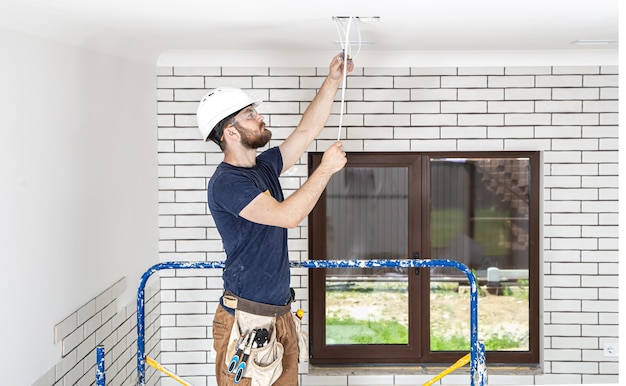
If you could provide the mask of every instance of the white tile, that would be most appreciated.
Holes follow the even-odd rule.
[[[411,100],[435,101],[452,100],[457,100],[457,89],[427,89],[423,88],[421,89],[411,89]]]
[[[469,100],[483,101],[504,100],[505,98],[505,89],[458,89],[458,101]]]
[[[535,104],[540,102],[528,101],[490,101],[488,104],[488,113],[531,113],[535,112]]]
[[[619,104],[617,100],[608,100],[604,101],[583,101],[583,112],[598,112],[602,113],[611,112],[617,112],[619,109]]]
[[[408,126],[412,124],[413,117],[417,115],[409,114],[365,114],[364,117],[364,126]]]
[[[503,142],[501,139],[486,139],[482,140],[478,139],[474,140],[470,139],[462,139],[457,141],[457,150],[462,151],[499,151],[504,149]]]
[[[470,138],[483,139],[487,138],[487,127],[441,127],[441,139],[452,138]]]
[[[618,75],[583,75],[583,83],[584,87],[617,87],[619,82],[618,81]]]
[[[545,76],[541,75],[536,77],[536,87],[583,87],[583,75],[561,75]]]
[[[394,88],[399,89],[413,89],[417,88],[426,89],[438,89],[441,85],[441,81],[440,77],[436,76],[421,76],[419,77],[394,77],[393,84]]]
[[[505,100],[524,100],[528,101],[541,100],[547,100],[551,99],[552,95],[551,89],[547,88],[505,88]]]
[[[505,124],[504,115],[502,114],[458,114],[458,126],[501,126]]]
[[[375,386],[388,385],[393,385],[394,380],[393,379],[393,375],[348,375],[348,386],[367,385]]]
[[[257,88],[283,88],[287,89],[292,88],[299,88],[299,77],[293,76],[254,76],[252,79],[252,87]]]
[[[552,369],[553,373],[560,374],[558,373],[569,374],[575,373],[580,374],[598,374],[598,362],[580,362],[582,361],[574,362],[560,362],[556,361],[552,363]]]
[[[457,116],[454,114],[412,114],[410,117],[410,126],[457,126]]]
[[[552,122],[552,118],[551,114],[539,113],[508,113],[504,115],[504,121],[506,125],[511,125],[515,126],[524,125],[550,125]]]
[[[394,102],[393,107],[393,113],[412,113],[433,114],[437,114],[441,112],[441,103],[439,102],[427,101],[423,102],[416,101],[412,102]]]
[[[600,66],[553,66],[553,74],[557,75],[568,74],[600,74]]]
[[[487,113],[487,101],[468,101],[454,102],[448,101],[446,102],[441,102],[441,113],[445,114],[454,113]]]
[[[596,125],[600,124],[600,116],[595,113],[579,113],[565,114],[557,113],[552,115],[552,124],[557,125]]]
[[[556,385],[561,384],[566,385],[582,384],[582,379],[581,375],[573,374],[544,374],[540,375],[535,375],[535,385]]]
[[[174,89],[179,88],[183,89],[188,88],[204,88],[204,77],[200,76],[157,76],[157,89]]]
[[[583,101],[535,101],[535,111],[539,113],[544,112],[557,113],[574,113],[583,111]]]
[[[535,86],[535,76],[488,76],[488,87],[493,88],[530,88]]]
[[[347,79],[346,88],[393,88],[394,82],[394,77],[389,76],[363,77],[350,75]],[[405,79],[403,78],[397,78],[400,79]]]
[[[160,363],[164,365],[171,364],[175,364],[182,363],[186,364],[199,363],[206,363],[207,359],[206,351],[192,351],[188,352],[161,352],[161,359]]]
[[[502,374],[498,374],[488,373],[488,385],[533,385],[533,375],[516,375]]]
[[[483,88],[487,87],[487,76],[441,76],[441,88]]]
[[[346,103],[346,113],[351,114],[388,114],[394,112],[394,106],[393,102],[389,101],[378,101],[374,102],[350,102]]]
[[[302,375],[302,386],[348,386],[348,377],[343,375],[339,376],[328,376],[306,375]]]

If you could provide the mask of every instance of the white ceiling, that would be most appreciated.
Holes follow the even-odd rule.
[[[156,61],[161,54],[185,51],[202,52],[215,51],[231,53],[272,52],[295,55],[299,53],[340,50],[339,36],[333,16],[381,17],[378,22],[359,22],[362,40],[374,44],[362,46],[361,52],[370,58],[391,53],[418,53],[434,55],[445,53],[500,52],[572,53],[617,52],[617,44],[587,45],[571,44],[577,40],[618,40],[618,0],[322,0],[304,1],[290,0],[238,0],[0,0],[0,27],[38,35],[64,42]]]

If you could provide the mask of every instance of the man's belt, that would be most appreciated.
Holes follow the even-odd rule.
[[[290,303],[282,306],[273,305],[262,303],[252,301],[238,297],[229,291],[225,291],[223,297],[223,305],[232,309],[238,309],[245,312],[257,315],[276,317],[284,315],[286,313],[291,311]]]

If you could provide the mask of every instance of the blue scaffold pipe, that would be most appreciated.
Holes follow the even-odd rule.
[[[438,260],[326,260],[290,261],[290,267],[295,268],[370,268],[393,267],[413,268],[442,267],[456,268],[461,271],[467,276],[470,286],[470,378],[471,386],[485,386],[486,376],[484,345],[478,341],[478,284],[472,271],[465,265],[457,261],[445,259]],[[137,310],[138,350],[137,354],[138,372],[138,386],[145,386],[145,328],[144,324],[145,314],[145,286],[150,276],[155,272],[165,269],[201,269],[224,268],[225,264],[221,261],[205,262],[168,262],[157,264],[146,271],[140,281],[137,299]]]
[[[476,350],[477,359],[475,364],[476,368],[473,373],[474,373],[472,381],[474,385],[478,385],[483,386],[487,384],[487,373],[486,366],[485,347],[483,341],[479,341],[475,344],[477,344]]]
[[[473,272],[466,266],[458,261],[446,259],[438,259],[436,260],[338,260],[334,261],[326,260],[315,260],[300,262],[291,262],[291,267],[318,268],[369,268],[392,267],[417,268],[434,267],[444,267],[455,268],[463,272],[468,279],[470,287],[470,372],[471,386],[484,386],[485,374],[486,369],[485,366],[484,345],[478,341],[478,285]],[[482,356],[482,366],[479,364]],[[476,382],[480,380],[484,380],[481,382]]]
[[[104,363],[105,353],[104,346],[100,345],[96,347],[96,357],[97,361],[96,370],[96,386],[106,386],[105,373],[105,361]]]
[[[138,287],[137,300],[137,329],[138,337],[137,346],[138,386],[145,386],[145,298],[145,287],[150,276],[158,271],[166,269],[201,269],[224,268],[224,262],[163,262],[155,265],[149,268],[142,276]]]

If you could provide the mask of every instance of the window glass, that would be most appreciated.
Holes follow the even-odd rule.
[[[431,158],[431,207],[430,211],[431,249],[431,258],[456,260],[471,268],[479,282],[479,337],[485,342],[486,350],[509,351],[527,351],[529,347],[529,291],[528,284],[530,255],[529,242],[530,164],[527,158],[500,159],[496,158]],[[465,351],[469,349],[469,340],[467,334],[469,323],[467,316],[469,311],[467,280],[457,270],[434,267],[431,271],[430,292],[430,348],[434,351]]]
[[[326,189],[326,232],[327,258],[334,260],[406,259],[408,255],[408,173],[405,167],[346,167],[332,178]],[[408,340],[408,290],[407,269],[390,267],[371,269],[349,268],[328,269],[326,277],[326,345],[363,344],[406,344]]]

